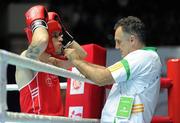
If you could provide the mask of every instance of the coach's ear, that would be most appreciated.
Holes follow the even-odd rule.
[[[131,43],[135,43],[135,36],[134,35],[130,35],[130,39],[129,39]]]
[[[129,41],[130,39],[130,45],[133,47],[137,47],[139,44],[139,42],[136,36],[134,35],[130,35]]]

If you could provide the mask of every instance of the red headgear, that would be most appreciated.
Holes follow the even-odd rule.
[[[52,55],[55,55],[55,51],[54,46],[52,40],[52,33],[56,31],[60,31],[58,32],[62,33],[62,28],[60,24],[59,23],[60,19],[57,13],[53,12],[48,12],[48,20],[47,24],[48,26],[49,40],[48,45],[46,51],[48,53]],[[30,44],[32,40],[32,32],[30,28],[28,27],[26,29],[25,27],[25,31],[28,39],[28,41]]]
[[[62,33],[62,28],[59,22],[60,20],[59,15],[57,13],[53,12],[48,12],[48,24],[47,22],[48,27],[49,39],[48,48],[47,46],[46,52],[52,55],[54,55],[55,51],[54,46],[52,40],[53,34],[52,36],[53,32],[58,31],[61,33]]]

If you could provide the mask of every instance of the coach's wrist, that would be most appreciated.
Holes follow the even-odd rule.
[[[72,62],[71,63],[76,67],[78,67],[82,65],[83,63],[83,61],[79,59],[74,59],[70,61]]]

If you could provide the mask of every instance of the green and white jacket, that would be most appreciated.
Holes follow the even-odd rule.
[[[150,123],[151,120],[154,113],[154,112],[158,99],[160,87],[160,81],[161,67],[162,67],[160,59],[156,51],[156,48],[152,47],[145,47],[145,48],[131,52],[120,61],[109,67],[108,68],[111,72],[112,75],[115,81],[109,94],[102,112],[101,123],[115,123],[113,122],[120,123]],[[128,119],[122,119],[117,117],[117,115],[120,97],[124,96],[122,95],[129,96],[133,96],[134,98],[134,102],[131,113],[131,117],[127,120]]]

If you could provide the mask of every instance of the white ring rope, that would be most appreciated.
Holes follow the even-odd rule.
[[[18,85],[16,84],[7,84],[6,86],[6,90],[9,91],[18,91]],[[65,82],[61,83],[60,84],[60,89],[66,89],[67,87],[67,83]]]
[[[84,119],[80,118],[77,119],[64,117],[58,116],[51,116],[37,115],[33,114],[21,113],[10,112],[6,112],[5,118],[6,116],[6,121],[11,122],[15,121],[17,123],[33,123],[31,122],[36,123],[99,123],[99,120],[97,119],[90,119],[82,118]],[[14,120],[15,119],[17,120]]]
[[[0,60],[2,60],[10,64],[14,65],[18,65],[18,66],[27,68],[35,70],[35,71],[39,71],[51,73],[56,75],[68,78],[71,78],[77,80],[81,82],[86,82],[88,83],[95,84],[95,83],[88,79],[87,79],[83,76],[73,72],[60,68],[55,66],[40,62],[41,61],[35,61],[35,60],[24,57],[22,57],[16,54],[8,52],[9,51],[1,50],[0,48]]]
[[[18,85],[16,84],[10,84],[6,85],[6,90],[9,91],[17,91],[18,89]]]

